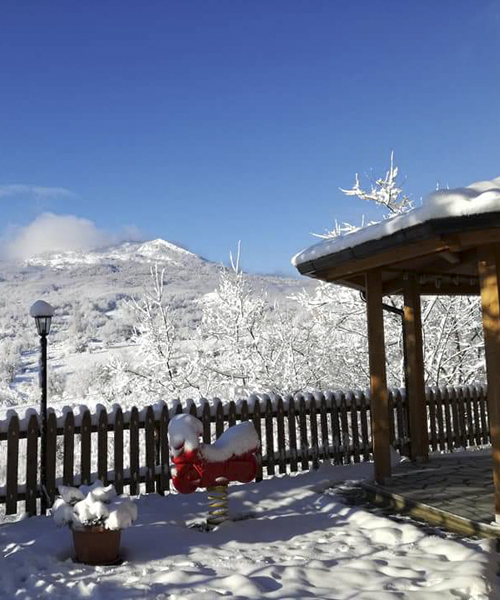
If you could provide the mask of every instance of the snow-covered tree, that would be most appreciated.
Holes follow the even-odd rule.
[[[240,246],[235,259],[230,254],[230,267],[221,270],[218,288],[205,299],[201,324],[198,338],[197,385],[203,394],[226,393],[232,396],[246,394],[256,390],[269,375],[266,357],[267,347],[265,336],[268,327],[270,310],[264,295],[255,293],[250,287],[240,267]]]
[[[472,297],[449,297],[438,296],[424,299],[422,303],[422,314],[424,338],[426,380],[429,385],[465,385],[485,379],[484,342],[482,328],[481,308],[479,299]]]
[[[156,264],[151,269],[151,287],[145,290],[141,300],[132,299],[129,306],[135,317],[132,341],[137,347],[133,361],[117,359],[111,361],[108,366],[111,376],[111,384],[120,388],[122,394],[130,394],[134,392],[151,397],[170,397],[180,395],[189,385],[190,364],[182,346],[182,341],[179,337],[174,316],[164,296],[165,274]]]
[[[342,192],[348,196],[355,196],[363,200],[369,201],[383,207],[387,212],[389,216],[401,214],[411,210],[412,206],[412,202],[409,197],[403,193],[402,185],[397,182],[398,174],[398,167],[394,165],[394,152],[391,152],[390,162],[390,166],[384,178],[380,177],[370,182],[371,188],[369,192],[361,187],[358,173],[356,173],[354,186],[350,189],[346,189],[340,188]]]
[[[21,368],[22,364],[22,345],[18,342],[5,339],[0,342],[0,383],[10,384],[14,379]]]

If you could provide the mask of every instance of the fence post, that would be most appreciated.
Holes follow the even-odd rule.
[[[426,388],[426,401],[428,405],[429,409],[429,429],[430,429],[428,437],[429,439],[430,445],[433,451],[437,450],[436,420],[436,405],[435,401],[434,392],[432,388]]]
[[[130,467],[130,495],[136,495],[139,491],[139,415],[137,407],[134,406],[131,410],[130,417],[130,445],[129,449],[130,457],[129,461]]]
[[[351,422],[352,444],[352,450],[354,462],[356,463],[360,462],[360,449],[359,438],[358,415],[357,406],[358,398],[356,393],[352,392],[350,395],[351,405],[350,410]]]
[[[428,437],[429,445],[432,450],[435,451],[437,450],[437,444],[436,421],[436,405],[434,393],[433,389],[427,387],[425,392],[426,402],[428,406],[429,415],[428,428],[429,426]]]
[[[284,410],[283,399],[278,395],[276,406],[277,428],[278,455],[279,473],[282,474],[286,473],[286,446],[284,428]]]
[[[49,499],[48,508],[50,508],[54,501],[56,493],[56,455],[57,433],[57,419],[55,414],[52,410],[47,417],[47,433],[46,472],[47,492]]]
[[[81,477],[80,484],[89,485],[90,483],[91,459],[91,416],[89,411],[87,408],[82,415],[81,426]]]
[[[457,392],[456,396],[459,425],[460,427],[459,434],[460,446],[465,449],[467,446],[466,416],[465,401],[464,392],[463,387],[460,387]]]
[[[397,426],[397,437],[394,432],[394,446],[402,454],[409,456],[410,454],[411,438],[409,434],[408,421],[406,420],[407,412],[404,405],[402,392],[398,389],[389,391],[389,404],[391,408],[390,414],[393,432],[395,429],[395,423]],[[394,418],[394,409],[395,408],[396,415]],[[405,402],[406,400],[406,392],[404,392],[405,396]]]
[[[271,399],[266,395],[264,395],[265,407],[265,420],[266,442],[266,458],[267,474],[271,476],[275,474],[274,451],[273,415],[273,407]]]
[[[342,450],[343,460],[345,463],[349,463],[351,454],[350,443],[349,427],[347,413],[347,406],[346,397],[344,393],[340,393],[340,407],[341,435]]]
[[[436,411],[438,432],[438,436],[439,450],[444,451],[446,447],[446,441],[444,428],[443,411],[443,403],[441,391],[439,388],[436,388],[435,394],[436,406]]]
[[[208,401],[203,404],[202,415],[201,419],[203,427],[203,433],[202,440],[203,438],[203,443],[207,444],[211,444],[211,412],[210,405]]]
[[[38,475],[38,444],[39,430],[38,419],[36,415],[32,415],[29,420],[27,429],[26,464],[26,492],[25,509],[29,516],[36,516],[36,506],[38,494],[38,487],[37,483]]]
[[[214,400],[216,403],[215,422],[216,438],[218,439],[222,434],[224,430],[224,412],[222,403],[220,399],[216,398]]]
[[[452,414],[452,434],[453,444],[454,448],[461,448],[461,431],[459,415],[459,402],[457,393],[454,387],[449,392],[449,396],[451,404]]]
[[[363,460],[368,462],[370,455],[370,439],[368,429],[368,423],[367,404],[365,392],[361,392],[360,401],[360,409],[361,431],[362,446]]]
[[[481,416],[482,434],[483,444],[488,444],[490,440],[489,427],[488,414],[487,397],[484,386],[480,386],[479,401],[480,410]]]
[[[477,446],[481,445],[481,426],[479,404],[479,396],[477,386],[473,386],[472,391],[472,401],[474,420],[474,436],[475,442]]]
[[[154,411],[151,405],[146,409],[145,418],[145,450],[146,466],[145,485],[146,493],[151,493],[155,491],[155,428]]]
[[[98,431],[97,435],[98,439],[98,454],[97,458],[98,472],[98,477],[104,484],[108,483],[107,479],[108,459],[108,419],[106,410],[101,410],[98,421]]]
[[[231,427],[235,425],[236,425],[236,406],[234,401],[230,401],[228,409],[228,426]]]
[[[65,416],[63,430],[64,428],[63,450],[64,454],[63,475],[63,484],[67,486],[74,486],[74,438],[75,434],[74,429],[74,415],[72,411],[68,411]]]
[[[317,395],[320,400],[320,406],[319,404],[320,413],[321,441],[321,456],[323,460],[329,460],[329,448],[328,425],[327,409],[326,400],[324,395],[325,394],[321,393]]]
[[[118,494],[122,494],[124,485],[123,480],[124,447],[123,446],[123,414],[122,410],[119,406],[115,411],[114,418],[114,485]]]
[[[450,401],[449,392],[447,387],[444,387],[442,396],[445,414],[446,434],[447,448],[451,453],[454,448],[454,440],[452,424],[452,419],[451,415],[452,411],[452,406],[450,405]]]
[[[332,435],[332,451],[335,464],[342,464],[341,441],[341,434],[339,420],[339,403],[337,402],[338,394],[329,393],[329,397],[331,401],[330,411]]]
[[[287,396],[288,424],[288,432],[290,452],[290,468],[291,472],[296,472],[298,468],[297,453],[296,419],[295,412],[295,402],[293,396]]]
[[[245,398],[244,400],[240,400],[240,420],[241,422],[245,422],[249,420],[249,413],[248,402]]]
[[[315,470],[319,468],[319,441],[318,434],[317,411],[316,397],[312,394],[307,394],[307,399],[309,406],[309,416],[310,430],[311,442],[309,448],[310,459],[312,463],[312,468]]]
[[[260,448],[257,454],[258,468],[257,470],[256,481],[261,481],[263,473],[262,462],[262,443],[261,420],[261,413],[259,400],[256,396],[254,399],[252,419],[255,428],[257,432],[260,443]]]
[[[470,386],[466,386],[464,393],[464,399],[466,412],[467,428],[467,438],[469,446],[474,446],[474,424],[472,410],[472,405],[471,390]]]
[[[306,405],[304,396],[302,394],[298,394],[299,400],[299,422],[300,440],[300,444],[301,464],[302,470],[309,470],[308,449],[307,423],[306,416]]]
[[[190,415],[196,418],[198,418],[198,412],[197,407],[194,402],[190,399],[188,401],[190,405],[189,407],[189,411],[188,411]]]
[[[157,492],[162,495],[168,490],[169,486],[170,471],[169,468],[169,449],[168,436],[169,414],[169,410],[167,405],[164,405],[161,411],[159,420],[160,454],[161,473],[157,480]]]
[[[18,469],[19,447],[19,420],[16,413],[10,417],[7,436],[8,440],[7,445],[7,467],[6,490],[6,514],[15,514],[17,510],[18,484]]]

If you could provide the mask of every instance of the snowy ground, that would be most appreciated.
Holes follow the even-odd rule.
[[[366,478],[369,465],[338,467],[324,465],[319,471],[267,480],[262,483],[231,487],[230,502],[233,516],[245,515],[253,518],[230,522],[209,533],[188,526],[203,521],[207,496],[201,492],[186,496],[172,494],[166,497],[151,495],[138,498],[139,520],[122,535],[123,565],[112,567],[90,567],[73,563],[70,534],[67,529],[56,529],[51,518],[38,517],[0,525],[0,598],[140,598],[208,600],[224,597],[243,599],[266,598],[274,599],[299,598],[378,600],[404,598],[432,600],[500,598],[500,590],[495,586],[497,558],[492,541],[460,542],[429,535],[410,523],[400,523],[342,503],[329,486],[334,480]]]

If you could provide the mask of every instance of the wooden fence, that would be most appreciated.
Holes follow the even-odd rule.
[[[193,402],[171,406],[164,403],[139,410],[135,407],[126,412],[116,405],[111,412],[85,410],[77,415],[70,411],[59,417],[53,412],[49,412],[47,439],[47,492],[51,500],[56,496],[58,484],[75,485],[88,484],[98,479],[114,484],[118,493],[126,491],[133,495],[140,491],[166,493],[170,487],[168,436],[168,421],[176,414],[188,411],[203,422],[203,442],[208,443],[221,435],[224,429],[242,421],[252,420],[261,440],[258,478],[318,467],[321,460],[327,459],[339,464],[369,460],[372,454],[370,405],[368,393],[350,391],[346,393],[297,394],[293,397],[252,397],[248,400],[226,403],[216,400],[196,406]],[[15,414],[0,424],[0,468],[4,481],[0,483],[0,504],[5,505],[5,514],[13,514],[24,511],[31,515],[37,514],[41,490],[39,484],[40,428],[39,417],[36,413],[22,420]],[[477,386],[426,391],[429,432],[429,445],[432,450],[447,450],[489,443],[488,419],[485,388]],[[404,391],[391,390],[389,394],[392,444],[401,454],[408,454],[410,441],[407,406]]]

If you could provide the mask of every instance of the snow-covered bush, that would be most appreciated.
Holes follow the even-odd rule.
[[[65,391],[68,376],[64,373],[54,370],[50,372],[50,376],[48,379],[48,392],[49,396],[53,401],[57,399],[62,399]]]
[[[0,344],[0,382],[8,384],[12,382],[22,367],[22,353],[24,350],[22,343],[18,340],[13,341],[5,338]]]
[[[52,508],[53,518],[58,526],[67,525],[74,529],[82,529],[86,527],[99,526],[112,530],[119,530],[129,527],[137,518],[137,506],[127,495],[118,496],[113,485],[104,486],[99,479],[93,485],[77,488],[66,486],[59,486],[60,497],[56,499]]]
[[[121,318],[120,320],[112,318],[109,318],[103,326],[99,330],[99,336],[105,343],[109,344],[127,341],[133,337],[133,326],[125,321]]]

